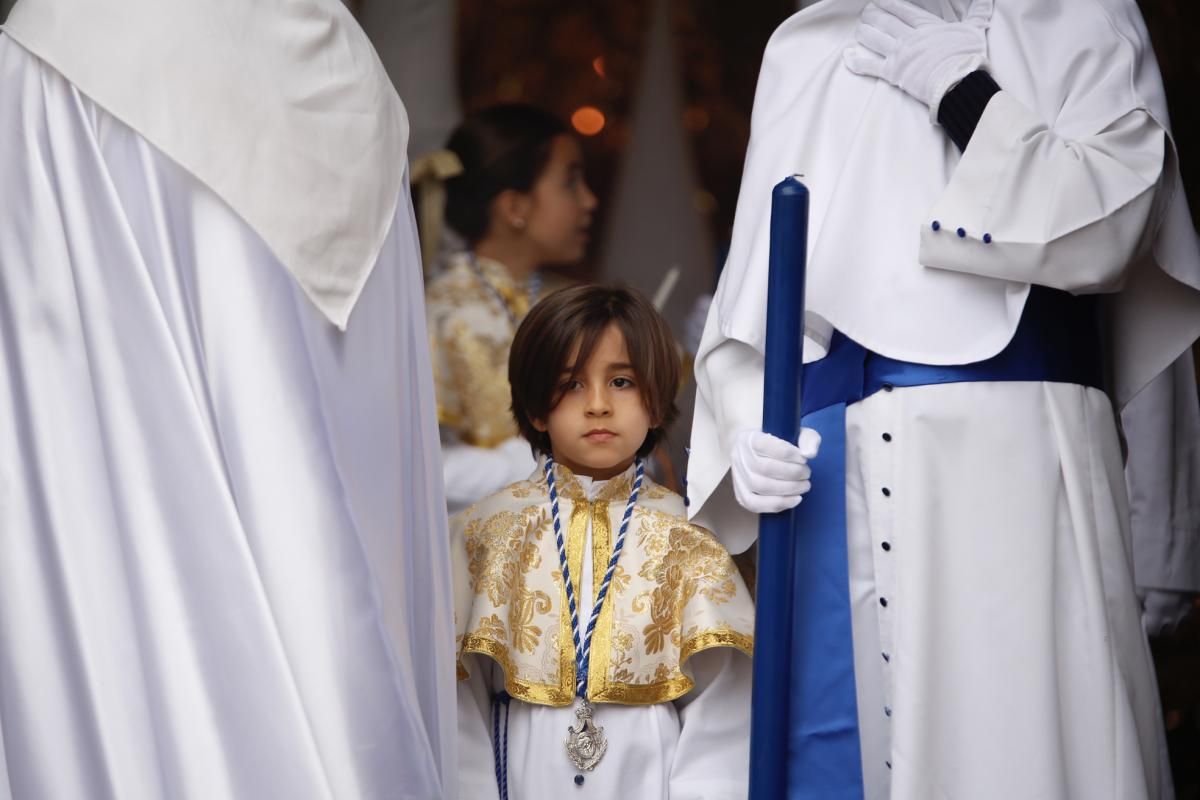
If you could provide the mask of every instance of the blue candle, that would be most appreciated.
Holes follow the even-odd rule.
[[[787,796],[789,705],[792,654],[794,537],[792,510],[760,516],[752,712],[750,790],[751,800],[778,800]],[[775,186],[772,195],[764,380],[763,431],[794,443],[799,441],[805,280],[809,192],[802,182],[790,176]]]

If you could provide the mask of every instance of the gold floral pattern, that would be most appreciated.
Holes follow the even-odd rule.
[[[630,584],[631,578],[622,565],[619,562],[614,569],[613,576],[611,580],[609,591],[612,594],[619,596],[627,590]]]
[[[551,609],[550,595],[540,591],[529,591],[523,589],[512,606],[513,610],[510,617],[513,643],[521,653],[534,653],[542,634],[542,628],[532,624],[535,614],[548,614]]]
[[[426,294],[426,311],[440,424],[468,444],[491,448],[518,433],[510,412],[511,394],[507,379],[507,363],[515,328],[512,319],[493,293],[483,284],[466,255],[451,261],[446,270],[430,282]],[[493,286],[518,320],[526,313],[532,300],[513,280],[503,265],[481,257],[477,262],[485,280]],[[546,279],[543,294],[560,285],[562,280]]]
[[[682,498],[647,479],[639,497],[623,551],[593,637],[587,695],[596,702],[659,703],[684,695],[693,685],[683,666],[691,655],[711,647],[731,647],[751,653],[754,608],[731,557],[709,532],[684,521]],[[544,478],[539,469],[533,476],[485,500],[452,520],[455,556],[464,562],[461,601],[470,613],[460,613],[460,677],[467,673],[461,658],[471,653],[491,657],[502,667],[509,693],[528,702],[562,706],[572,703],[575,673],[572,635]],[[611,554],[611,533],[617,529],[631,485],[631,472],[608,481],[589,502],[578,480],[560,465],[555,473],[569,562],[574,570],[581,561],[589,523],[592,531],[592,564],[604,565]],[[593,597],[604,569],[593,567]]]
[[[634,608],[640,611],[648,608],[651,621],[643,629],[644,643],[647,654],[660,653],[669,643],[677,647],[681,644],[681,632],[678,625],[683,609],[696,593],[700,592],[715,605],[724,604],[732,598],[737,589],[732,576],[737,572],[727,552],[711,535],[699,528],[688,525],[671,528],[666,537],[666,549],[643,564],[639,574],[651,582],[655,588],[634,598]]]
[[[488,617],[482,618],[476,627],[480,634],[496,639],[502,639],[506,637],[505,627],[503,622],[497,615],[493,614]]]

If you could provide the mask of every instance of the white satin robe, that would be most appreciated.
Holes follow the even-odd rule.
[[[11,39],[0,38],[0,524],[0,797],[24,799],[454,798],[454,658],[448,549],[416,239],[409,205],[403,201],[344,334],[318,310],[254,231],[210,190]]]

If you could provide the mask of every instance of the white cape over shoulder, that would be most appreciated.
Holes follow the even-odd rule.
[[[388,236],[405,172],[408,122],[404,108],[366,36],[341,0],[20,0],[4,23],[6,33],[60,73],[86,96],[208,186],[252,228],[328,318],[343,329]]]
[[[726,475],[732,433],[760,424],[771,188],[790,173],[802,173],[812,193],[808,243],[806,359],[821,356],[832,327],[887,357],[932,364],[962,364],[991,357],[1009,343],[1033,283],[1079,293],[1122,291],[1105,298],[1112,396],[1121,410],[1200,337],[1200,248],[1182,188],[1160,75],[1143,21],[1132,0],[1066,0],[1051,7],[1034,0],[997,0],[988,33],[989,67],[1003,91],[989,103],[968,149],[961,157],[944,132],[930,125],[928,109],[891,85],[851,73],[841,62],[866,0],[824,0],[793,15],[774,32],[764,54],[730,255],[696,359],[697,398],[688,481],[692,515],[698,513]],[[968,0],[916,0],[949,19],[962,14]],[[961,224],[967,235],[961,240],[952,231]]]
[[[454,796],[455,677],[447,538],[416,239],[406,187],[347,333],[342,333],[314,307],[267,245],[220,197],[8,37],[0,36],[0,518],[0,798],[437,798]]]

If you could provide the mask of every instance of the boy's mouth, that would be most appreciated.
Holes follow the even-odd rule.
[[[607,441],[616,436],[616,433],[607,429],[594,429],[587,432],[584,438],[594,442],[600,442]]]

